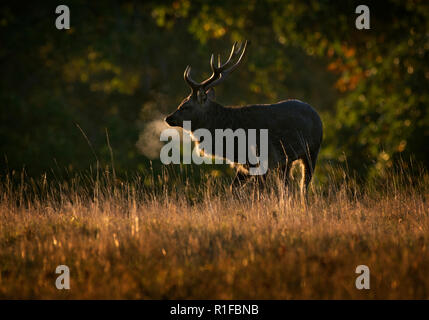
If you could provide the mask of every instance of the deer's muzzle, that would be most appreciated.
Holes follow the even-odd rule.
[[[168,116],[163,120],[170,126],[177,126],[178,124],[176,122],[174,117],[172,116],[174,115],[170,115]]]

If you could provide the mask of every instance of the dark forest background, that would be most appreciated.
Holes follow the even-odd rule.
[[[45,173],[80,172],[99,165],[100,169],[112,164],[112,152],[117,175],[135,172],[147,172],[151,166],[160,169],[160,160],[144,151],[150,144],[146,130],[152,122],[173,111],[189,91],[183,80],[183,71],[188,64],[193,65],[193,78],[200,80],[210,75],[209,58],[212,52],[226,56],[233,42],[248,39],[250,43],[245,61],[217,91],[217,99],[226,105],[264,103],[272,103],[289,98],[296,98],[312,104],[322,115],[325,134],[317,172],[322,180],[325,165],[342,165],[364,177],[379,173],[400,161],[420,163],[428,167],[429,106],[429,3],[425,1],[365,1],[370,8],[371,30],[357,30],[355,26],[355,9],[361,1],[223,1],[197,1],[179,0],[170,2],[94,1],[69,1],[0,5],[0,173],[25,170],[28,175],[39,175]],[[69,5],[71,15],[71,29],[57,31],[55,8],[61,4]]]

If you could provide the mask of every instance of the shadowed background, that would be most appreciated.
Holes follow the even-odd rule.
[[[0,9],[0,133],[1,173],[24,170],[30,175],[50,174],[65,175],[90,168],[112,166],[112,153],[117,176],[132,172],[146,173],[151,167],[159,171],[159,133],[163,127],[162,116],[172,111],[189,92],[183,80],[183,72],[187,64],[192,64],[194,78],[200,80],[210,75],[209,60],[211,52],[227,55],[232,42],[247,39],[251,41],[245,61],[217,91],[217,99],[224,104],[272,103],[289,98],[296,98],[312,104],[322,116],[325,133],[317,171],[318,181],[324,180],[324,165],[328,163],[344,165],[362,177],[381,172],[402,158],[429,165],[427,146],[429,117],[427,110],[429,99],[428,89],[429,9],[425,1],[367,1],[371,15],[371,30],[355,29],[355,9],[360,3],[351,0],[335,4],[325,1],[248,1],[242,2],[177,0],[160,4],[154,1],[143,4],[127,1],[105,1],[101,2],[67,1],[71,15],[71,30],[56,30],[55,25],[57,1],[49,1],[39,4],[2,5]]]
[[[355,29],[355,9],[360,2],[260,1],[181,1],[139,4],[128,1],[67,1],[71,14],[71,30],[55,29],[55,7],[61,3],[48,0],[42,4],[0,5],[0,298],[90,299],[429,299],[429,176],[427,171],[429,50],[428,1],[366,1],[371,13],[371,30]],[[311,103],[323,118],[325,138],[307,201],[284,184],[282,175],[269,175],[264,185],[250,183],[230,191],[230,170],[220,166],[171,165],[163,167],[159,159],[159,132],[166,126],[162,120],[190,92],[183,79],[184,68],[190,63],[195,81],[210,75],[209,60],[211,52],[227,55],[233,42],[246,39],[251,40],[244,63],[216,90],[219,102],[225,104],[271,103],[292,97]],[[57,265],[70,266],[71,290],[58,290],[55,286]],[[367,265],[371,271],[371,290],[356,290],[357,265]]]

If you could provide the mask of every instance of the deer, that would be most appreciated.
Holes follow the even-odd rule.
[[[183,127],[183,121],[192,121],[192,131],[202,127],[213,133],[215,129],[230,129],[234,130],[241,128],[268,129],[268,172],[276,169],[280,169],[284,178],[284,183],[288,186],[292,166],[295,161],[300,161],[302,170],[300,188],[302,193],[306,193],[314,172],[319,151],[321,147],[323,135],[323,128],[321,118],[315,109],[308,104],[296,99],[289,99],[270,104],[259,104],[239,106],[224,106],[216,101],[214,87],[222,83],[239,65],[245,56],[248,40],[239,45],[236,41],[227,60],[223,65],[219,54],[216,65],[213,53],[210,59],[211,76],[202,82],[197,82],[191,78],[191,65],[187,66],[184,72],[184,80],[191,90],[190,94],[180,103],[176,110],[164,119],[167,124],[172,127]],[[233,159],[229,159],[232,167],[236,169],[235,179],[240,181],[245,180],[249,177],[249,165],[236,163]]]

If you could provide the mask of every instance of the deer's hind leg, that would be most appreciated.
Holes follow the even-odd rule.
[[[318,149],[315,151],[311,151],[302,158],[301,158],[303,165],[303,175],[301,185],[301,191],[302,193],[306,193],[308,189],[308,187],[311,181],[315,168],[318,154],[319,150]]]

